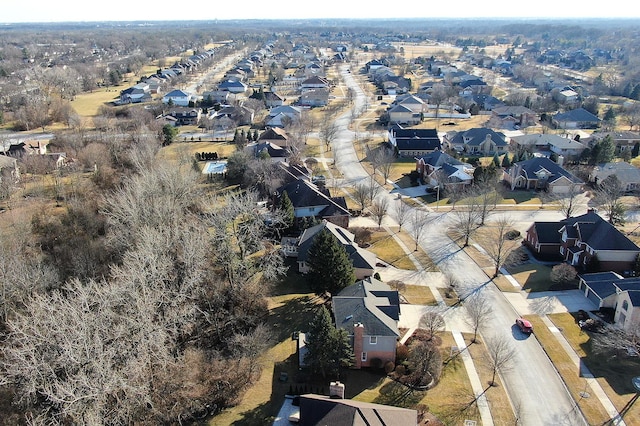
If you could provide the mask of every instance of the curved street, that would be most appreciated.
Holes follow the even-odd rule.
[[[521,425],[578,425],[586,423],[555,368],[534,336],[523,340],[513,327],[517,313],[511,304],[487,277],[477,264],[445,234],[451,223],[451,218],[445,213],[429,212],[430,225],[419,241],[420,246],[430,255],[441,271],[451,273],[462,284],[461,294],[462,298],[476,292],[483,294],[490,302],[493,308],[491,318],[481,327],[481,333],[485,338],[496,335],[504,336],[512,340],[516,353],[511,368],[503,372],[501,377]],[[354,133],[348,129],[351,114],[347,112],[338,117],[336,122],[340,130],[338,135],[332,143],[335,164],[343,176],[344,184],[350,186],[370,176],[360,163],[353,145]],[[355,92],[354,107],[357,112],[365,104],[366,95],[348,70],[348,66],[342,65],[341,75],[346,85]],[[538,220],[538,215],[556,215],[555,219],[560,219],[559,212],[519,212],[516,220],[523,223]],[[389,211],[393,211],[394,203],[400,202],[395,194],[385,191],[380,195],[389,198]],[[458,324],[446,314],[447,329],[453,331]],[[492,424],[491,420],[483,417],[483,423]],[[465,312],[456,312],[457,316]],[[404,227],[411,228],[409,223]]]

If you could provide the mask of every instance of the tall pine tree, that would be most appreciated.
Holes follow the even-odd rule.
[[[285,229],[289,229],[293,227],[295,219],[294,207],[286,191],[283,192],[280,198],[279,208],[283,215],[284,225]]]
[[[334,235],[324,227],[320,232],[317,233],[309,249],[307,263],[309,267],[309,272],[307,276],[308,281],[311,288],[317,295],[322,295],[327,292],[335,294],[344,288],[354,283],[356,278],[353,265],[344,247]]]
[[[348,366],[352,363],[353,357],[353,352],[349,343],[349,338],[346,330],[334,327],[329,312],[326,307],[322,306],[310,324],[310,329],[305,337],[306,347],[308,351],[305,357],[305,362],[314,373],[320,373],[324,379],[329,375],[339,378],[339,373],[340,367]]]

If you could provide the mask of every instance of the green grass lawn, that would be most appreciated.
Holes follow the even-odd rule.
[[[592,339],[597,338],[597,334],[589,331],[582,331],[576,322],[576,318],[571,313],[549,314],[551,320],[560,330],[584,363],[589,369],[612,402],[619,411],[623,410],[636,393],[631,383],[631,377],[640,376],[640,359],[610,352],[611,353],[599,353],[593,350]],[[634,404],[624,415],[624,419],[627,424],[640,424],[640,404]]]

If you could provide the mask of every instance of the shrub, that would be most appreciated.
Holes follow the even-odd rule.
[[[383,361],[379,358],[375,357],[377,358],[372,358],[371,363],[370,361],[370,366],[375,369],[381,369],[383,366]]]
[[[516,230],[510,230],[505,234],[505,238],[508,240],[515,240],[521,236],[521,235],[520,231]]]
[[[408,358],[409,352],[407,345],[402,344],[397,347],[396,352],[396,364],[400,364],[405,361]]]
[[[398,365],[397,367],[396,365],[395,371],[398,376],[404,376],[406,373],[406,369],[404,365]]]
[[[390,361],[387,361],[384,365],[384,370],[386,374],[391,374],[389,373],[393,372],[396,367],[394,362]]]

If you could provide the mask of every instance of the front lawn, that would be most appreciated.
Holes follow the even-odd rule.
[[[634,404],[629,407],[627,405],[635,395],[635,391],[630,379],[640,375],[640,359],[636,357],[630,357],[618,354],[613,351],[609,353],[599,353],[593,350],[592,339],[597,337],[597,333],[581,330],[572,314],[568,313],[561,313],[548,315],[551,320],[562,333],[599,383],[618,411],[624,411],[625,407],[629,410],[624,413],[624,421],[628,424],[640,424],[640,405]]]
[[[367,249],[375,254],[382,261],[399,269],[416,271],[415,265],[401,247],[391,235],[383,229],[369,228],[371,232],[371,238],[370,245]]]
[[[553,283],[549,277],[553,267],[535,263],[527,263],[523,265],[504,267],[516,280],[521,285],[523,290],[529,292],[552,291],[575,289],[577,288],[577,279],[565,284]]]
[[[531,322],[535,331],[534,335],[545,351],[567,387],[573,399],[577,402],[589,425],[600,425],[609,420],[608,416],[604,408],[597,398],[593,397],[587,398],[582,398],[580,394],[589,388],[586,379],[581,376],[578,368],[550,330],[546,326],[539,316],[529,315],[524,317]]]
[[[405,298],[409,304],[416,305],[437,305],[437,302],[430,288],[426,286],[414,285],[406,285],[405,291],[404,289],[401,293]]]

